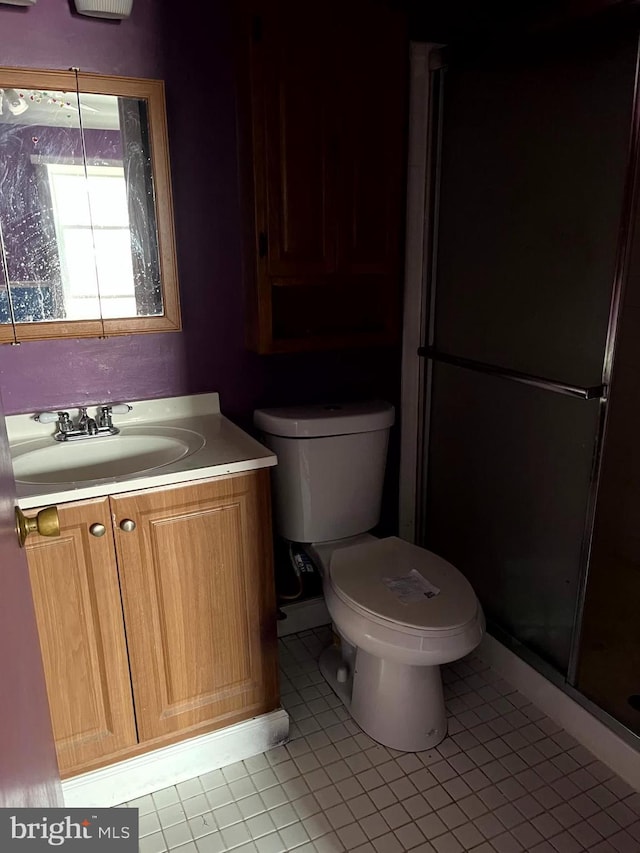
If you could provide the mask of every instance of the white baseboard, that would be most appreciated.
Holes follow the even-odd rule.
[[[476,653],[495,671],[591,752],[633,788],[640,791],[640,754],[632,747],[579,704],[497,640],[486,633]]]
[[[323,597],[319,596],[279,607],[286,614],[286,618],[277,622],[277,633],[279,637],[330,624],[331,620]]]
[[[87,773],[63,781],[62,786],[65,805],[69,807],[111,807],[269,750],[285,742],[289,733],[289,716],[282,708],[252,719],[172,745]]]

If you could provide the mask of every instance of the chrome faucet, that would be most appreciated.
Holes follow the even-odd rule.
[[[56,441],[81,440],[101,436],[117,435],[121,430],[113,425],[112,413],[127,413],[133,408],[127,404],[106,404],[98,407],[99,411],[97,419],[88,415],[86,407],[79,407],[79,416],[75,426],[68,412],[64,411],[52,412],[44,412],[36,415],[34,419],[41,423],[47,423],[56,422],[57,429],[53,436]]]
[[[80,407],[80,416],[77,425],[77,429],[81,434],[94,435],[98,433],[98,427],[95,419],[88,416],[86,407]]]

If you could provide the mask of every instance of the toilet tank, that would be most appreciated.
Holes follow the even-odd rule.
[[[262,433],[262,440],[278,456],[278,465],[272,469],[274,519],[277,532],[286,539],[299,542],[322,542],[349,537],[371,530],[379,521],[390,426],[394,423],[394,406],[384,401],[261,409],[254,412],[254,424]]]

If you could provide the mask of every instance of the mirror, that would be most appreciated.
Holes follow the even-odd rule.
[[[109,77],[71,72],[49,72],[0,68],[0,341],[69,337],[86,337],[180,329],[180,322],[163,81]]]

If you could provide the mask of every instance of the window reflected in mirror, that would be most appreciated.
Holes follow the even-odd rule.
[[[32,327],[27,338],[121,333],[179,327],[167,145],[162,129],[151,121],[150,98],[70,89],[37,88],[17,85],[0,88],[0,326]],[[96,88],[100,75],[83,75],[88,88]],[[130,86],[136,82],[121,78],[108,78],[116,89],[120,79]],[[46,326],[65,323],[65,335]],[[0,70],[0,85],[10,69]],[[152,325],[154,317],[165,321],[158,327]],[[157,114],[164,120],[164,102]],[[59,71],[60,78],[74,76]],[[39,72],[25,72],[30,78]]]
[[[122,166],[84,166],[48,163],[46,177],[52,201],[51,212],[55,227],[60,264],[62,298],[60,310],[67,318],[75,320],[93,318],[101,315],[107,317],[129,317],[137,314],[133,268],[130,250],[131,240],[124,173]]]

